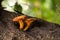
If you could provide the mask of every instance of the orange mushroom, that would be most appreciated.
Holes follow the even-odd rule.
[[[32,22],[34,22],[37,19],[31,18],[25,15],[20,16],[13,18],[14,23],[16,21],[19,22],[20,25],[20,27],[18,28],[23,29],[23,31],[26,31],[29,28]],[[24,28],[24,24],[26,23],[26,25],[25,28]],[[26,22],[24,23],[24,22]],[[24,29],[23,28],[24,28]]]

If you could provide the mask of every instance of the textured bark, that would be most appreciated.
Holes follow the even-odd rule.
[[[18,24],[15,24],[12,20],[13,18],[20,15],[19,13],[15,13],[2,10],[2,12],[0,9],[0,40],[60,40],[60,25],[59,25],[52,23],[39,19],[37,19],[37,21],[31,24],[31,26],[29,27],[32,27],[28,29],[30,30],[25,31],[25,32],[21,30],[20,31],[17,25]]]

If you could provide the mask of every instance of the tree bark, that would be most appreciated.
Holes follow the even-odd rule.
[[[19,30],[19,28],[17,24],[12,21],[13,18],[22,14],[11,12],[10,12],[3,10],[1,11],[0,9],[0,40],[60,40],[60,25],[48,22],[41,19],[38,19],[37,17],[37,21],[31,24],[30,28],[28,29],[30,30],[25,31]]]

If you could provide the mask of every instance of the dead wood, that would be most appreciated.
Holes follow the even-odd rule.
[[[18,24],[13,24],[15,23],[11,20],[15,17],[20,15],[22,14],[11,12],[10,12],[3,10],[1,11],[0,9],[0,40],[60,40],[60,25],[48,22],[41,19],[37,19],[37,21],[35,21],[35,22],[31,24],[31,28],[28,29],[30,30],[25,31],[25,32],[21,30],[19,30],[18,26],[15,26]]]

